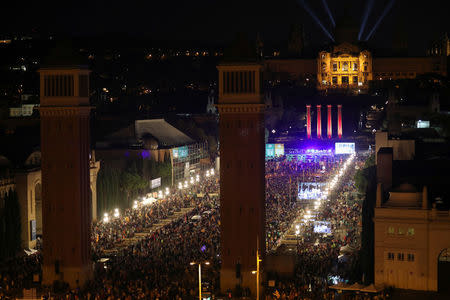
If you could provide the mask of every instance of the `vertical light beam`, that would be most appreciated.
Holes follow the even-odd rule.
[[[342,126],[342,105],[338,105],[338,138],[341,139],[342,137],[342,131],[343,133]]]
[[[391,0],[388,4],[384,10],[382,14],[366,38],[365,41],[367,41],[373,34],[383,19],[387,14],[392,7],[395,1],[396,0]]]
[[[307,115],[306,114],[307,122],[307,139],[311,139],[311,105],[306,105]]]
[[[317,105],[317,138],[320,139],[322,138],[322,132],[321,115],[321,105]]]
[[[358,40],[361,40],[362,36],[363,33],[368,19],[368,17],[373,6],[374,0],[368,0],[367,5],[366,5],[364,13],[362,22],[359,33],[358,34]]]
[[[330,10],[328,5],[326,1],[327,0],[322,0],[323,6],[324,4],[325,10],[326,10],[328,15],[329,15],[331,22],[334,28],[336,26],[335,22]]]
[[[334,42],[334,39],[328,31],[323,25],[314,13],[305,2],[304,0],[299,0],[301,4],[304,8],[316,22],[327,36]]]
[[[331,110],[332,112],[332,107],[331,105],[327,105],[327,133],[328,139],[331,139],[332,137],[332,117]]]

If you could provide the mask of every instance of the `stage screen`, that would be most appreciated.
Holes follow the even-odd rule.
[[[418,120],[416,124],[417,124],[416,127],[419,128],[429,128],[430,126],[430,121],[428,121]]]
[[[335,154],[354,154],[355,152],[355,143],[335,143]]]
[[[266,158],[271,158],[275,156],[275,144],[266,144]]]
[[[317,199],[321,197],[322,193],[322,189],[326,184],[323,182],[299,182],[298,185],[298,199],[301,200],[308,200]]]
[[[181,147],[175,148],[171,151],[173,151],[173,157],[176,158],[183,158],[188,156],[188,148],[187,146],[183,146]]]
[[[275,147],[275,156],[284,156],[285,152],[284,151],[284,144],[276,144],[274,145]]]
[[[314,232],[317,233],[326,233],[331,234],[331,232],[330,223],[325,221],[317,221],[315,222],[314,223]]]

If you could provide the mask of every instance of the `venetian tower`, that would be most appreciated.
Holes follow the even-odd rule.
[[[265,252],[265,181],[264,112],[265,106],[262,92],[262,66],[255,57],[255,52],[247,41],[241,38],[235,47],[226,52],[224,61],[218,66],[219,76],[219,91],[218,108],[220,119],[219,124],[221,157],[220,162],[220,196],[221,232],[221,257],[222,263],[220,277],[221,291],[233,290],[238,286],[251,289],[252,295],[256,295],[256,275],[251,273],[257,269],[256,257],[257,251],[263,256]]]
[[[91,108],[89,104],[89,71],[86,66],[82,66],[67,48],[58,48],[50,58],[48,63],[39,70],[40,76],[41,151],[42,155],[42,179],[43,255],[43,284],[52,284],[55,280],[67,282],[72,287],[82,286],[87,279],[91,278],[92,268],[90,249],[90,229],[92,217],[90,193],[90,175],[89,171],[90,137],[89,117]]]

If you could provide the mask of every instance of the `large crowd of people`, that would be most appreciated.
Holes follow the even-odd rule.
[[[355,165],[362,166],[363,162],[361,158],[356,160],[346,173],[341,176],[339,183],[329,195],[327,200],[315,210],[312,199],[304,202],[299,211],[299,215],[313,214],[313,220],[308,220],[300,225],[297,247],[297,261],[294,276],[289,279],[279,280],[277,286],[266,289],[268,299],[330,299],[334,292],[327,289],[332,282],[331,278],[347,278],[352,267],[350,260],[355,259],[355,253],[343,252],[344,246],[348,249],[357,249],[360,245],[361,215],[362,204],[357,195],[354,181]],[[306,176],[302,172],[300,180],[307,182],[326,182],[338,171],[343,162],[339,159],[333,161],[328,159],[325,169],[332,171],[321,174],[323,167],[317,164],[311,169],[305,172]],[[319,228],[321,224],[324,228]]]
[[[117,250],[101,263],[96,263],[95,276],[86,287],[57,294],[48,287],[43,290],[44,295],[52,294],[53,299],[192,299],[198,298],[196,264],[208,262],[203,269],[203,277],[211,292],[218,291],[220,263],[220,248],[219,180],[217,176],[209,176],[187,188],[174,190],[162,199],[146,204],[139,202],[116,217],[111,212],[107,221],[102,219],[92,225],[92,252],[94,262],[104,257],[107,250]],[[288,282],[279,281],[276,289],[289,300],[301,293],[323,291],[330,273],[338,274],[337,259],[341,246],[352,243],[357,248],[361,211],[361,204],[353,198],[354,185],[351,172],[347,173],[337,191],[316,213],[315,218],[329,223],[332,234],[315,233],[313,223],[303,225],[298,245],[298,267],[294,279]],[[276,250],[284,234],[298,217],[306,212],[308,205],[301,198],[313,189],[321,186],[313,183],[326,183],[342,164],[343,159],[328,155],[313,157],[309,160],[278,158],[266,161],[266,235],[267,251]],[[41,253],[8,264],[8,269],[0,269],[0,298],[13,295],[29,281],[31,275],[40,272]],[[162,220],[167,218],[184,208],[190,208],[184,216],[172,219],[169,223],[149,232],[145,238],[124,247],[116,247],[137,233],[150,229]],[[267,289],[269,299],[273,290]]]

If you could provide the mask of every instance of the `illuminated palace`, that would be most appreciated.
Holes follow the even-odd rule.
[[[370,52],[366,50],[360,50],[358,46],[346,42],[334,47],[331,52],[325,51],[321,51],[317,60],[317,81],[319,89],[326,89],[330,87],[344,87],[367,88],[369,81],[373,79],[372,60],[372,56]]]
[[[374,57],[372,53],[363,43],[357,42],[357,29],[350,24],[344,22],[336,27],[335,36],[335,42],[324,50],[319,52],[316,58],[274,59],[265,60],[265,68],[268,73],[274,74],[276,78],[282,74],[293,80],[304,78],[317,81],[317,89],[324,92],[340,91],[354,93],[366,93],[369,86],[369,81],[378,80],[412,79],[421,74],[432,73],[447,76],[447,59],[450,54],[450,41],[446,35],[429,49],[426,56],[420,57],[401,57],[397,56],[385,57]]]

